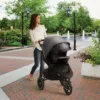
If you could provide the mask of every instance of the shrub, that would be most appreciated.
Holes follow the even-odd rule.
[[[99,44],[100,42],[100,29],[99,27],[97,36],[99,40]]]
[[[93,40],[94,46],[91,46],[86,49],[85,48],[85,52],[79,53],[78,54],[75,58],[79,58],[80,59],[84,62],[85,62],[95,65],[100,65],[100,45],[99,41],[93,38]]]
[[[4,31],[0,31],[0,48],[3,44],[4,36]]]
[[[9,45],[11,42],[11,44],[15,42],[21,42],[21,34],[20,30],[18,30],[12,29],[14,30],[9,30],[4,33],[4,39],[6,40],[6,44]]]
[[[1,38],[0,40],[0,49],[2,45],[2,43]]]
[[[92,62],[95,66],[96,64],[99,65],[100,63],[100,44],[98,40],[94,39],[93,40],[94,46],[89,46],[91,47],[87,48],[87,52],[91,55],[92,58],[87,60],[88,61],[92,61]]]
[[[8,44],[8,46],[22,46],[21,42],[16,42],[18,41]]]

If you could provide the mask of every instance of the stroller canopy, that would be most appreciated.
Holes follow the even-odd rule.
[[[66,43],[66,45],[64,45],[64,47],[60,48],[57,49],[63,49],[64,48],[65,49],[66,48],[66,52],[67,51],[71,49],[70,47],[70,43],[68,42],[63,38],[59,36],[49,36],[51,37],[46,37],[43,44],[42,48],[44,56],[45,57],[47,57],[49,53],[52,49],[52,48],[58,44],[62,43]],[[66,46],[66,47],[65,47],[65,46]]]

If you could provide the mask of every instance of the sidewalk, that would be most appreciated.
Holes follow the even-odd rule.
[[[81,63],[79,59],[74,59],[74,57],[77,53],[78,51],[82,50],[92,44],[89,42],[78,42],[77,45],[77,51],[73,51],[73,49],[70,51],[68,51],[68,54],[70,57],[69,63],[74,73],[74,75],[71,80],[72,82],[73,89],[73,93],[69,96],[65,96],[67,95],[65,94],[63,88],[60,83],[59,81],[51,81],[49,80],[45,81],[45,87],[43,91],[39,90],[37,84],[37,79],[39,75],[38,70],[37,71],[34,76],[34,80],[32,81],[30,81],[27,79],[30,71],[32,67],[32,48],[23,49],[19,50],[15,50],[12,52],[13,51],[5,52],[0,54],[1,58],[0,61],[2,58],[10,60],[9,59],[14,62],[15,59],[15,61],[14,65],[11,62],[10,65],[12,65],[13,68],[16,64],[18,68],[18,69],[8,72],[2,75],[0,75],[0,88],[1,86],[0,93],[0,100],[99,100],[100,98],[100,80],[96,80],[85,78],[81,76]],[[29,62],[31,63],[23,67],[23,63],[19,62],[19,60],[21,60],[21,58],[24,63],[29,63]],[[71,43],[71,47],[73,47],[73,42],[69,42]],[[21,67],[20,66],[19,68],[20,64],[22,64]],[[3,58],[5,57],[7,57],[7,58]],[[6,99],[3,98],[5,97]],[[15,58],[16,57],[18,58]],[[9,69],[9,66],[8,67]],[[4,92],[6,93],[3,93]],[[1,94],[2,93],[4,94]]]
[[[81,64],[80,60],[74,59],[75,54],[71,56],[69,63],[74,73],[74,75],[71,80],[72,80],[73,89],[73,93],[69,96],[65,96],[67,95],[65,94],[63,88],[60,83],[59,81],[51,81],[49,80],[45,81],[45,87],[43,91],[39,90],[37,84],[37,79],[39,75],[39,74],[37,71],[34,76],[34,80],[32,81],[27,80],[28,75],[12,83],[7,85],[2,88],[5,93],[7,94],[10,99],[11,100],[99,100],[100,98],[100,80],[95,80],[82,77],[80,73],[81,69]]]

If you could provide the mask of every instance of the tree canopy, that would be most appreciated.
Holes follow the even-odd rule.
[[[83,28],[84,30],[89,32],[92,31],[97,30],[100,26],[100,20],[93,19],[90,17],[88,9],[80,4],[81,3],[75,2],[70,2],[70,3],[66,1],[62,1],[58,3],[56,10],[57,12],[56,14],[52,16],[47,16],[49,17],[45,16],[45,15],[49,13],[48,11],[48,7],[46,6],[47,0],[16,0],[16,2],[12,2],[8,3],[6,7],[6,12],[7,10],[8,15],[15,15],[16,17],[16,19],[9,20],[5,19],[4,19],[0,21],[0,28],[6,27],[5,28],[6,30],[8,26],[9,28],[9,25],[13,25],[15,29],[16,28],[20,28],[19,29],[21,28],[22,18],[21,20],[22,12],[24,13],[24,28],[28,28],[30,17],[30,15],[28,19],[26,16],[27,15],[26,13],[26,9],[27,7],[30,8],[30,14],[35,13],[40,13],[41,15],[41,24],[44,24],[47,29],[47,32],[53,32],[62,31],[63,28],[64,34],[67,30],[71,30],[69,31],[73,32],[73,14],[75,11],[76,19],[76,29],[77,33],[78,33],[82,32]],[[67,11],[67,8],[69,7],[71,12],[68,15]],[[74,11],[73,9],[74,7]],[[6,20],[8,21],[5,21]]]
[[[14,14],[18,17],[20,17],[22,12],[25,13],[26,13],[26,9],[27,7],[30,8],[31,13],[46,13],[47,11],[47,6],[45,5],[47,1],[48,0],[18,0],[15,2],[9,2],[6,7],[7,12],[9,15]]]

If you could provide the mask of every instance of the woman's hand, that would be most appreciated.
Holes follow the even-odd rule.
[[[39,43],[40,41],[44,41],[43,40],[42,38],[41,40],[35,41],[35,44]]]
[[[35,44],[39,43],[37,42],[39,41],[35,41]]]
[[[39,43],[41,40],[37,40],[39,41],[35,41],[35,44]]]

